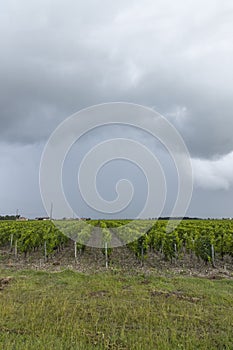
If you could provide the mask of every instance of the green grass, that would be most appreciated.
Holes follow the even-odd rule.
[[[76,350],[103,349],[127,349],[131,350],[180,349],[233,349],[233,281],[227,280],[213,280],[188,277],[162,277],[126,274],[122,272],[110,272],[86,275],[67,270],[62,272],[53,273],[45,272],[0,270],[0,277],[9,276],[13,277],[9,284],[0,293],[0,349],[9,350],[28,349],[33,350],[42,349],[51,350],[55,349]]]

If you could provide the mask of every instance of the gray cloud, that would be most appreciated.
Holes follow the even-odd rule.
[[[233,166],[232,168],[233,160],[233,151],[227,155],[219,159],[211,160],[193,159],[193,168],[195,176],[195,181],[197,186],[203,188],[213,189],[217,190],[221,189],[228,190],[233,184]]]
[[[174,4],[170,1],[160,1],[155,5],[152,1],[127,3],[121,2],[112,6],[106,1],[100,5],[98,1],[86,2],[69,1],[66,5],[60,1],[44,1],[33,3],[24,0],[19,4],[15,1],[3,4],[4,10],[1,15],[1,34],[0,39],[2,50],[0,62],[1,86],[1,139],[29,143],[46,137],[62,119],[81,108],[92,104],[115,100],[127,100],[149,106],[153,106],[166,115],[172,114],[179,106],[187,108],[187,118],[180,126],[176,118],[170,118],[180,129],[192,153],[202,157],[228,153],[233,149],[233,140],[229,131],[233,128],[232,107],[233,77],[231,66],[233,53],[232,40],[233,28],[232,15],[233,7],[231,2],[220,3],[215,1],[207,1],[200,11],[200,2],[181,2]]]

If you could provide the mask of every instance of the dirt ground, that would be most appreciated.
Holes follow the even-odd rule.
[[[216,260],[214,269],[210,263],[206,264],[195,257],[186,256],[172,261],[165,261],[163,256],[157,253],[152,252],[148,252],[142,263],[135,255],[135,254],[125,246],[112,249],[112,253],[108,262],[108,270],[115,272],[123,270],[132,273],[154,274],[163,276],[174,275],[178,275],[202,277],[214,279],[219,279],[224,278],[233,279],[233,258],[227,257],[223,260]],[[16,258],[14,251],[10,251],[9,247],[0,248],[0,268],[8,269],[32,269],[39,270],[60,271],[66,269],[70,269],[85,273],[97,273],[102,271],[106,271],[105,257],[101,249],[86,247],[84,252],[79,252],[76,260],[74,257],[74,249],[73,242],[70,242],[61,252],[56,252],[45,260],[42,250],[30,253],[31,254],[25,257],[24,254],[17,254]]]

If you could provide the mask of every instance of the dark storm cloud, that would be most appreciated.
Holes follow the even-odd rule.
[[[96,1],[80,2],[45,1],[31,2],[24,0],[19,3],[15,1],[4,3],[0,21],[1,56],[0,60],[1,90],[0,102],[1,114],[1,140],[12,142],[32,143],[47,137],[57,124],[67,116],[81,108],[97,103],[121,100],[153,106],[169,118],[180,130],[192,154],[199,157],[209,157],[229,153],[233,148],[233,139],[230,134],[233,127],[232,109],[233,76],[231,66],[233,51],[231,42],[232,32],[232,2],[221,3],[214,1],[207,1],[200,11],[200,2],[179,1],[176,5],[169,1],[160,1],[155,4],[151,1],[142,4],[138,2],[119,2],[113,6],[106,1],[100,4]],[[183,108],[185,116],[176,115]]]

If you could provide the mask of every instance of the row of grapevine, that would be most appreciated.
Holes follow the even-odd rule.
[[[46,258],[55,252],[59,252],[67,243],[71,239],[74,243],[74,255],[77,259],[77,251],[84,252],[86,245],[97,244],[103,248],[102,251],[105,257],[106,267],[108,267],[110,258],[112,251],[112,238],[116,237],[133,252],[142,263],[150,251],[160,255],[166,260],[173,261],[188,256],[191,261],[195,258],[207,263],[210,262],[214,267],[216,259],[224,259],[225,256],[233,257],[233,220],[184,220],[171,232],[166,232],[167,220],[160,220],[153,222],[150,220],[94,220],[87,223],[82,221],[72,220],[74,221],[57,221],[55,226],[51,221],[30,221],[26,222],[12,221],[0,221],[0,246],[8,246],[11,250],[15,249],[15,255],[19,251],[26,256],[34,251],[41,250]]]
[[[233,222],[230,220],[183,220],[173,232],[166,232],[167,221],[161,221],[156,222],[146,234],[136,241],[128,245],[135,253],[139,257],[143,259],[145,253],[149,250],[162,254],[166,260],[178,259],[188,255],[192,258],[194,256],[202,260],[206,263],[210,261],[214,267],[215,263],[215,256],[223,260],[225,255],[233,257]]]
[[[22,253],[24,253],[25,257],[33,251],[43,249],[45,257],[46,258],[55,251],[61,250],[67,242],[68,239],[66,235],[62,234],[58,228],[50,221],[42,222],[31,221],[27,222],[12,222],[0,222],[0,246],[4,246],[10,243],[11,250],[14,248],[17,254],[18,250]]]

